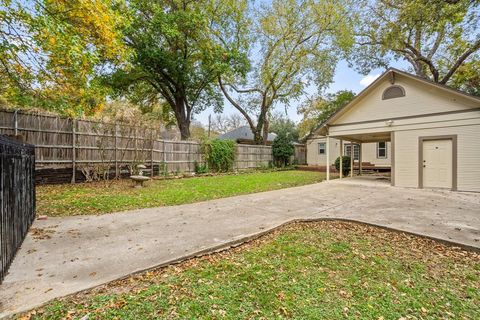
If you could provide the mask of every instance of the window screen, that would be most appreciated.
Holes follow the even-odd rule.
[[[387,158],[387,143],[385,142],[378,142],[377,145],[377,158]]]
[[[354,144],[353,147],[353,159],[355,160],[359,160],[359,157],[360,149],[358,144]],[[346,144],[344,147],[344,152],[345,156],[351,156],[351,146],[350,144]]]
[[[318,153],[321,154],[325,154],[326,152],[326,143],[318,143]]]

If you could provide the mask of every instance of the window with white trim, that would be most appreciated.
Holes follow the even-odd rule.
[[[380,159],[386,159],[387,157],[387,142],[378,142],[377,145],[377,158]]]
[[[322,142],[320,143],[318,143],[318,154],[322,154],[320,155],[326,154],[326,143]]]
[[[357,144],[353,144],[353,159],[355,160],[359,160],[360,148],[361,147]],[[351,144],[345,144],[344,147],[344,155],[350,157],[351,157]]]

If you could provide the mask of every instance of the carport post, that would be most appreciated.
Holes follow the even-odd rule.
[[[344,140],[340,139],[340,154],[339,171],[339,178],[342,179],[343,177],[343,141]]]
[[[330,164],[329,166],[330,160],[329,154],[330,146],[330,139],[328,135],[327,134],[326,141],[326,180],[329,181],[330,179]]]
[[[362,152],[363,154],[362,149],[362,143],[360,143],[359,146],[359,175],[362,175]]]
[[[350,148],[351,152],[350,163],[350,177],[353,177],[353,173],[354,167],[353,169],[354,161],[354,146],[352,141],[350,141]]]

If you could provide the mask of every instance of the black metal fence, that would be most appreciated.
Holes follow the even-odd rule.
[[[0,283],[2,282],[13,259],[16,253],[27,233],[30,226],[35,218],[35,153],[34,146],[22,143],[4,136],[0,136]]]

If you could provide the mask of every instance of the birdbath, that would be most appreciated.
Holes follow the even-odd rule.
[[[130,176],[130,179],[135,182],[134,188],[142,188],[144,186],[144,182],[150,180],[150,178],[145,176],[139,175],[134,175]]]
[[[137,169],[139,169],[139,174],[130,176],[130,179],[135,182],[135,188],[141,188],[144,186],[144,182],[150,180],[150,178],[142,175],[143,169],[145,169],[147,168],[143,165],[139,165],[138,164]]]

